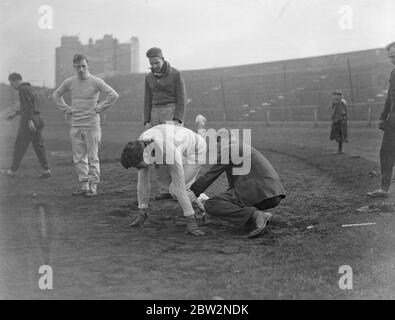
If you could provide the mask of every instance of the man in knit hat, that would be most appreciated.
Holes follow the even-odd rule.
[[[161,48],[152,47],[145,53],[151,66],[151,72],[146,75],[145,82],[144,113],[144,125],[146,129],[161,124],[165,124],[170,121],[177,125],[183,125],[186,103],[186,92],[184,80],[180,72],[176,69],[170,66],[169,62],[164,59]],[[162,190],[160,194],[156,196],[157,201],[172,197],[169,193]]]

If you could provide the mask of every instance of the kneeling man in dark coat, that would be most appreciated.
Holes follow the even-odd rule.
[[[198,197],[203,192],[224,172],[226,172],[229,186],[227,191],[223,193],[210,198],[204,202],[204,207],[208,215],[225,220],[234,224],[243,226],[250,222],[255,223],[255,229],[248,234],[250,238],[255,237],[261,234],[273,215],[265,210],[276,207],[285,196],[285,192],[278,174],[268,160],[259,152],[249,145],[239,140],[234,138],[228,129],[220,129],[217,134],[217,148],[218,152],[217,163],[211,166],[208,172],[198,178],[193,184],[190,189]],[[232,155],[237,154],[242,160],[235,162]]]

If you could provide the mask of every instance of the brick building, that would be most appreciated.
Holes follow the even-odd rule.
[[[133,36],[129,42],[125,43],[119,43],[118,39],[112,37],[112,35],[104,35],[104,37],[94,42],[90,38],[88,44],[84,45],[80,42],[78,36],[61,36],[61,46],[56,48],[55,69],[55,79],[57,87],[64,79],[73,75],[74,73],[72,61],[74,54],[79,52],[87,54],[89,58],[90,70],[93,74],[102,76],[118,74],[126,74],[139,72],[138,66],[139,62],[138,58],[139,52],[139,39]]]

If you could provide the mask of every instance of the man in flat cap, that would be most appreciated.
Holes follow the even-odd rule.
[[[390,76],[388,94],[380,117],[379,128],[384,131],[380,152],[381,180],[381,185],[379,189],[368,193],[367,195],[371,197],[385,198],[390,196],[389,192],[392,176],[393,167],[395,162],[395,69],[393,69]],[[391,42],[386,48],[390,62],[395,65],[395,42]]]
[[[170,121],[177,125],[183,125],[186,103],[186,92],[184,80],[180,72],[176,69],[170,66],[169,62],[164,59],[161,48],[152,47],[145,53],[151,66],[151,72],[146,75],[145,82],[144,113],[144,125],[147,129],[160,124],[165,124]],[[160,194],[156,196],[157,200],[165,199],[171,197],[170,193],[161,190]],[[161,171],[157,173],[161,176]]]

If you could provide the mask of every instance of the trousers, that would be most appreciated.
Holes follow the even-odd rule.
[[[43,170],[48,170],[49,168],[46,151],[43,138],[42,132],[44,124],[40,117],[36,116],[39,121],[35,123],[36,125],[36,130],[34,133],[30,131],[28,124],[28,120],[21,118],[16,139],[15,141],[13,157],[12,164],[10,169],[15,172],[19,168],[25,154],[31,142],[38,159],[41,166]]]
[[[395,128],[391,127],[385,129],[380,150],[380,155],[381,177],[381,187],[383,191],[388,191],[390,187],[392,177],[393,167],[395,163]]]
[[[100,164],[98,155],[98,151],[101,143],[101,129],[89,130],[78,128],[74,128],[72,127],[70,131],[71,145],[72,145],[73,161],[76,167],[79,182],[93,184],[97,185],[100,181]]]
[[[159,106],[153,106],[151,112],[151,126],[155,126],[161,124],[166,124],[167,121],[173,121],[176,106],[173,102],[168,104]]]
[[[207,212],[211,216],[224,220],[233,224],[242,226],[247,224],[256,210],[265,210],[276,207],[281,201],[283,197],[281,196],[277,196],[272,198],[266,199],[258,203],[253,206],[245,206],[238,198],[235,193],[235,189],[230,189],[223,193],[216,196],[212,197],[206,201],[204,205]]]

